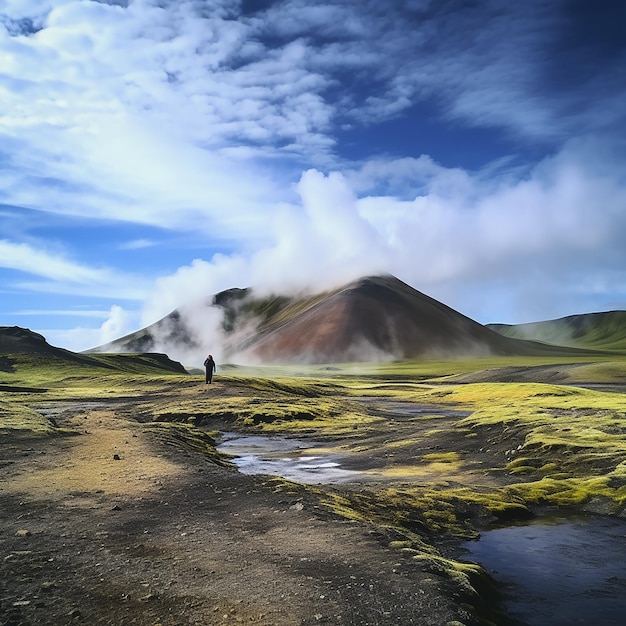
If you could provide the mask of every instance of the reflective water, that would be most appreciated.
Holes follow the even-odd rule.
[[[233,461],[242,473],[272,475],[307,484],[335,484],[348,481],[361,482],[382,478],[381,474],[372,469],[367,473],[345,469],[340,466],[346,458],[328,450],[323,444],[280,436],[241,435],[236,433],[223,433],[221,441],[217,447],[218,451],[234,456]],[[468,416],[470,412],[443,406],[437,406],[373,397],[363,397],[355,400],[368,404],[379,414],[398,419],[411,420],[426,416],[456,417],[460,418]]]
[[[242,473],[275,475],[299,482],[310,484],[346,482],[355,478],[359,473],[340,468],[339,457],[323,450],[321,445],[290,438],[275,436],[244,436],[233,433],[226,433],[216,450],[231,455],[236,455],[233,461]]]
[[[626,520],[596,517],[544,520],[534,524],[504,528],[485,532],[478,541],[468,542],[465,546],[470,552],[470,559],[482,564],[504,588],[506,609],[513,617],[530,626],[561,626],[584,625],[620,626],[626,625]]]

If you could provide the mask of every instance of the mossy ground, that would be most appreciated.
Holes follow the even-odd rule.
[[[626,359],[486,359],[330,367],[257,368],[223,367],[212,386],[203,386],[199,376],[147,373],[135,365],[126,372],[47,363],[17,363],[11,371],[0,371],[0,384],[14,390],[3,394],[0,410],[0,438],[11,431],[43,436],[61,431],[38,408],[45,404],[99,402],[135,399],[132,417],[161,439],[222,461],[207,431],[228,429],[309,437],[342,454],[346,468],[362,471],[363,483],[338,487],[303,487],[281,482],[277,488],[310,493],[332,513],[398,533],[391,547],[439,573],[445,572],[467,591],[476,577],[472,566],[449,559],[445,552],[448,541],[471,537],[488,525],[529,516],[536,505],[623,515],[626,505],[626,396],[618,386],[626,383]],[[611,384],[614,392],[583,388],[585,384]],[[425,412],[402,410],[423,405]]]

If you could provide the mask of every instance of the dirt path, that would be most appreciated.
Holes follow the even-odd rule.
[[[0,464],[0,626],[87,624],[159,626],[229,624],[294,625],[298,624],[405,625],[438,625],[471,621],[453,601],[443,580],[421,571],[416,563],[389,548],[380,529],[335,518],[319,509],[308,496],[290,496],[276,490],[275,480],[245,476],[231,468],[218,466],[199,453],[164,443],[131,418],[132,405],[115,404],[61,413],[59,420],[75,436],[2,441]]]

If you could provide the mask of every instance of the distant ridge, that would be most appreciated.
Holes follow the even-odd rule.
[[[551,320],[516,325],[496,324],[489,324],[488,327],[505,336],[513,338],[539,341],[554,345],[607,351],[626,352],[626,311],[612,311],[573,315]]]
[[[35,367],[71,365],[130,372],[138,372],[156,370],[169,372],[186,373],[185,369],[180,363],[173,361],[165,354],[150,354],[132,355],[110,354],[88,355],[71,351],[50,345],[46,340],[44,336],[28,329],[16,326],[0,326],[0,370],[11,372],[16,364],[27,364]]]
[[[202,304],[206,309],[217,307],[223,311],[223,328],[226,339],[224,348],[225,358],[234,361],[241,360],[265,363],[325,363],[379,361],[422,358],[441,358],[498,355],[540,355],[585,353],[572,348],[557,348],[546,344],[506,337],[418,291],[391,275],[366,277],[332,291],[304,297],[282,295],[260,298],[250,289],[231,289],[204,300]],[[154,324],[96,349],[100,351],[139,351],[153,348],[159,341],[187,349],[199,346],[186,320],[185,310],[181,307]]]
[[[54,347],[47,342],[44,336],[28,329],[16,326],[8,327],[4,326],[0,328],[0,354],[4,355],[9,354],[47,355],[70,361],[82,363],[91,363],[93,359],[84,355],[79,354],[60,348]]]

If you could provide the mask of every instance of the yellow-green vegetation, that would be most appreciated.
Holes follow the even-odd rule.
[[[214,438],[208,433],[193,427],[193,425],[176,422],[157,422],[146,425],[145,430],[151,432],[160,440],[170,445],[174,445],[182,449],[192,450],[201,453],[211,459],[212,462],[221,465],[230,465],[227,456],[216,451],[215,447],[216,443]]]
[[[352,376],[342,367],[332,379],[336,393],[351,397],[371,397],[465,410],[470,415],[452,420],[433,414],[414,419],[416,431],[404,439],[386,438],[382,445],[390,455],[400,450],[420,449],[435,438],[438,450],[415,455],[415,465],[388,465],[382,474],[406,482],[417,469],[432,475],[433,482],[402,488],[375,486],[361,492],[325,490],[322,500],[326,507],[345,517],[401,530],[407,538],[391,546],[427,563],[435,571],[440,570],[467,590],[472,584],[465,564],[443,559],[433,551],[428,538],[434,534],[469,538],[488,521],[518,519],[530,516],[529,506],[539,505],[617,513],[626,508],[626,398],[624,394],[541,382],[542,368],[555,366],[550,359],[491,359],[474,361],[427,362],[413,367],[407,363],[373,367]],[[600,361],[565,359],[558,364],[564,380],[594,383],[626,383],[626,360]],[[537,373],[538,382],[496,382],[453,384],[459,373],[472,376],[484,366],[499,372],[515,366],[527,377],[529,369]],[[418,430],[419,422],[441,419],[443,427]],[[363,432],[360,448],[368,449],[368,432]],[[484,483],[486,475],[495,477],[487,487]],[[462,470],[462,485],[455,477]],[[474,463],[477,458],[486,459],[482,464]]]
[[[18,354],[4,356],[5,367],[0,370],[0,390],[2,397],[0,408],[0,434],[9,430],[19,430],[25,435],[29,432],[36,435],[59,434],[64,431],[35,409],[42,403],[92,401],[106,400],[111,398],[140,396],[149,393],[167,393],[168,388],[182,384],[190,378],[186,375],[159,369],[159,359],[150,355],[91,355],[88,362],[83,362],[79,355],[76,360],[67,360],[46,354]]]
[[[461,592],[470,595],[474,595],[478,593],[475,588],[478,580],[485,578],[485,573],[481,566],[473,563],[467,563],[445,558],[439,555],[433,555],[421,553],[411,557],[415,560],[418,561],[427,567],[429,571],[443,575],[449,578]]]
[[[0,371],[0,385],[6,385],[18,390],[19,386],[36,388],[41,392],[46,392],[48,397],[61,396],[66,397],[90,395],[97,397],[106,397],[112,395],[129,395],[145,393],[151,389],[161,390],[169,384],[179,382],[189,377],[184,374],[159,370],[150,358],[143,359],[135,355],[92,355],[89,360],[100,364],[76,362],[63,360],[47,355],[36,355],[30,356],[16,355],[12,360],[12,371]]]
[[[504,472],[511,476],[524,476],[524,484],[503,493],[513,493],[527,502],[562,506],[583,504],[597,497],[609,499],[617,511],[624,506],[624,460],[626,456],[626,395],[619,393],[610,393],[580,388],[536,383],[483,383],[476,384],[439,386],[400,392],[403,399],[421,403],[439,403],[472,410],[471,415],[457,421],[453,426],[467,439],[483,443],[479,451],[492,455],[490,471]],[[440,461],[459,461],[459,453],[455,450],[424,455],[424,460]]]
[[[617,393],[609,393],[579,388],[540,384],[493,383],[487,384],[466,385],[445,389],[445,395],[436,390],[430,393],[443,402],[460,404],[474,408],[470,416],[458,422],[457,426],[479,432],[487,427],[500,428],[500,437],[518,445],[508,452],[511,460],[505,468],[518,474],[524,466],[545,474],[552,472],[573,477],[608,475],[615,470],[626,457],[626,395]]]
[[[36,411],[27,406],[20,404],[16,404],[4,399],[0,400],[0,445],[3,437],[9,434],[16,435],[35,435],[43,436],[53,434],[56,430],[52,422]]]
[[[602,361],[579,366],[572,370],[570,377],[571,382],[575,383],[580,382],[584,382],[601,384],[614,383],[623,383],[626,379],[626,362],[623,360],[619,361]]]
[[[221,420],[237,428],[258,430],[266,432],[312,432],[327,436],[363,436],[369,425],[379,420],[340,398],[328,396],[328,388],[320,385],[314,381],[308,383],[302,379],[288,379],[272,380],[256,378],[232,377],[228,382],[248,391],[245,395],[211,396],[201,400],[195,398],[172,402],[162,402],[154,410],[153,419],[160,421],[188,421],[200,426],[211,420]]]
[[[255,429],[266,432],[297,431],[315,432],[319,434],[341,436],[358,434],[362,435],[368,424],[377,421],[376,418],[350,410],[341,403],[331,399],[319,398],[314,399],[300,398],[294,400],[254,398],[246,397],[211,398],[205,401],[187,400],[160,406],[154,410],[154,419],[161,421],[189,421],[200,426],[208,421],[218,419],[237,428]]]
[[[392,529],[404,537],[391,545],[407,557],[416,557],[468,590],[475,572],[465,565],[444,559],[432,545],[437,537],[469,538],[488,523],[529,516],[531,506],[542,505],[620,513],[626,506],[626,394],[573,387],[571,383],[626,383],[626,358],[499,358],[355,365],[248,368],[224,368],[212,390],[199,394],[202,377],[159,371],[141,358],[111,359],[101,356],[98,366],[61,362],[41,356],[29,362],[15,359],[10,370],[0,371],[0,385],[5,388],[0,405],[0,434],[18,431],[46,435],[59,430],[35,409],[42,403],[96,401],[118,398],[136,399],[132,416],[163,441],[208,455],[214,462],[225,462],[215,451],[212,437],[202,430],[207,426],[272,433],[281,432],[323,440],[329,447],[368,462],[363,475],[369,478],[377,471],[378,482],[365,483],[358,490],[323,487],[300,487],[316,497],[325,508],[344,517]],[[396,416],[384,404],[390,401],[431,407],[430,411]],[[510,382],[488,382],[508,377]],[[556,376],[563,385],[549,382]]]
[[[469,529],[463,518],[469,515],[468,506],[479,503],[472,493],[466,501],[461,491],[441,492],[437,489],[407,490],[389,489],[357,492],[308,486],[305,490],[316,495],[323,506],[337,515],[347,519],[373,524],[403,537],[389,542],[388,546],[404,556],[418,561],[430,571],[447,578],[454,586],[458,593],[471,596],[476,595],[476,586],[485,584],[485,574],[480,566],[443,557],[440,552],[432,543],[435,538],[442,535],[465,539],[477,538],[477,533]],[[527,512],[522,505],[502,502],[496,498],[492,502],[487,495],[484,501],[495,510],[520,509]],[[295,495],[304,488],[282,480],[275,480],[275,489]]]
[[[459,456],[457,452],[442,452],[438,453],[431,453],[423,455],[423,459],[427,461],[441,463],[454,463],[459,460]]]
[[[497,325],[495,330],[506,336],[524,339],[530,339],[555,345],[621,352],[626,352],[626,312],[622,311],[606,312],[567,317],[548,321],[509,326],[505,325]]]
[[[516,496],[528,503],[539,504],[548,504],[562,506],[573,506],[582,505],[595,499],[600,499],[613,504],[605,509],[607,513],[623,510],[626,505],[626,482],[624,475],[624,463],[620,467],[606,476],[591,478],[555,478],[545,477],[535,482],[517,484],[506,489],[504,493]]]

